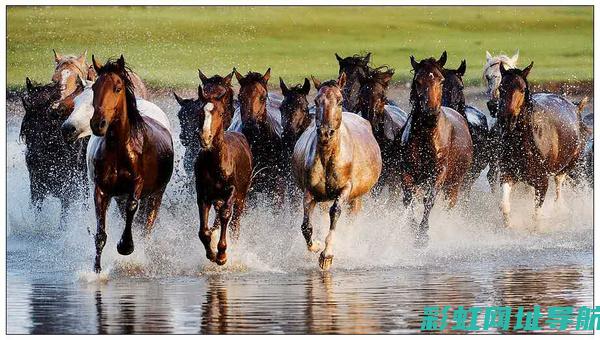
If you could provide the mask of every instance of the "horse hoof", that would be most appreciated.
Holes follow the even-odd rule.
[[[414,241],[415,248],[421,249],[427,247],[429,241],[429,237],[427,233],[420,233],[416,235],[415,242]]]
[[[220,253],[218,254],[217,255],[215,261],[217,265],[221,266],[225,264],[227,261],[227,257],[226,253]]]
[[[95,264],[94,268],[94,272],[97,274],[99,274],[101,271],[101,266],[99,264]]]
[[[129,255],[134,252],[134,247],[133,242],[129,241],[130,242],[126,242],[122,240],[120,240],[117,245],[117,250],[119,254],[124,255]]]
[[[206,258],[212,262],[215,262],[216,260],[216,254],[211,250],[212,251],[207,251],[206,254]]]
[[[321,269],[325,271],[329,270],[332,264],[333,259],[333,255],[325,256],[324,253],[321,253],[319,260],[319,265]]]
[[[308,246],[308,250],[315,253],[321,250],[322,249],[322,245],[321,242],[315,240],[314,242],[313,240],[310,246]]]

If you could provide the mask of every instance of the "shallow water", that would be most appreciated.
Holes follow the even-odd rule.
[[[107,229],[109,237],[103,253],[103,275],[92,274],[94,243],[88,228],[94,231],[95,221],[92,211],[78,206],[61,228],[59,221],[58,200],[50,199],[36,219],[29,206],[29,187],[22,145],[17,143],[19,105],[9,104],[8,140],[7,329],[9,333],[419,333],[424,306],[526,306],[541,305],[544,312],[547,306],[592,306],[593,262],[593,206],[591,189],[566,190],[563,202],[555,203],[553,188],[549,190],[537,233],[531,231],[532,192],[525,187],[516,190],[513,206],[515,229],[502,230],[497,198],[482,178],[477,182],[471,202],[462,204],[452,211],[446,211],[444,202],[439,200],[432,212],[429,247],[421,251],[413,247],[407,225],[406,211],[384,192],[379,198],[366,198],[363,212],[353,219],[343,215],[336,234],[335,258],[331,272],[322,272],[317,269],[318,255],[307,253],[300,230],[301,210],[298,204],[287,203],[284,209],[272,209],[261,204],[249,210],[242,220],[242,234],[238,243],[229,245],[227,266],[219,267],[207,261],[197,234],[198,216],[194,198],[185,189],[185,175],[180,164],[167,192],[155,231],[147,241],[134,233],[136,251],[128,257],[117,255],[116,245],[124,224],[111,205]],[[157,103],[169,114],[173,127],[178,130],[175,101],[167,97]],[[327,217],[318,210],[314,232],[322,241],[326,231]],[[181,146],[175,136],[176,152],[181,155]]]

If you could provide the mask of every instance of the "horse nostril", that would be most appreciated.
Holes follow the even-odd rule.
[[[107,124],[106,120],[102,119],[99,124],[99,128],[102,129],[104,129],[105,128]]]

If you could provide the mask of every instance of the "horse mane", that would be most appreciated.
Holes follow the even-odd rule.
[[[104,74],[113,73],[117,74],[123,81],[125,85],[125,91],[128,119],[133,132],[143,132],[145,125],[142,117],[137,107],[137,103],[134,92],[135,86],[131,78],[130,74],[132,71],[126,63],[122,68],[115,59],[111,57],[97,72],[99,77]]]
[[[367,66],[367,71],[365,76],[364,81],[379,83],[381,85],[385,87],[386,85],[387,84],[383,83],[382,75],[386,73],[390,73],[391,71],[392,75],[395,71],[395,70],[387,65],[383,65],[376,68],[372,68]]]

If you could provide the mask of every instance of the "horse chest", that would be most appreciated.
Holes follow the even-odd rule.
[[[336,164],[336,162],[333,158],[315,157],[314,165],[309,173],[309,186],[313,195],[320,199],[330,200],[338,196],[342,188],[347,184],[350,169],[350,165],[344,165]]]

